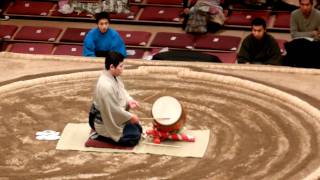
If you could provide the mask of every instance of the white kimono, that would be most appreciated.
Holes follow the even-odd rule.
[[[123,131],[124,125],[131,117],[131,113],[125,110],[128,105],[128,101],[132,99],[129,95],[125,89],[122,80],[118,77],[114,77],[108,70],[104,70],[100,76],[97,83],[95,91],[94,100],[94,104],[96,108],[100,111],[102,120],[102,124],[95,122],[95,129],[98,134],[107,137],[111,138],[115,141],[119,141],[122,135]]]

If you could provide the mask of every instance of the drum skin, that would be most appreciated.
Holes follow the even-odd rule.
[[[182,129],[184,125],[186,122],[186,113],[184,109],[183,108],[182,106],[182,112],[179,119],[173,124],[171,125],[163,125],[157,122],[158,121],[153,121],[154,128],[155,128],[160,131],[169,132],[177,132]]]

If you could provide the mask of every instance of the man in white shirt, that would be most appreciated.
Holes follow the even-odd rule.
[[[139,123],[139,119],[137,115],[129,112],[127,109],[139,108],[139,103],[131,97],[125,89],[122,81],[120,77],[124,69],[123,58],[124,58],[119,52],[111,51],[106,55],[105,66],[105,70],[101,74],[98,80],[94,94],[93,102],[89,116],[89,123],[91,127],[95,132],[91,134],[90,138],[103,141],[117,145],[131,147],[139,143],[142,131],[142,127]]]

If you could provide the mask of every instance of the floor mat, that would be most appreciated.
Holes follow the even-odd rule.
[[[209,130],[193,130],[185,131],[185,133],[195,136],[196,140],[195,142],[191,142],[171,141],[162,142],[161,145],[155,145],[142,140],[134,149],[130,150],[104,148],[85,147],[85,143],[88,139],[90,131],[90,126],[86,123],[68,123],[62,133],[59,141],[55,149],[62,150],[75,150],[84,151],[107,152],[144,153],[156,154],[161,155],[167,155],[181,157],[196,157],[201,158],[205,154],[209,140],[210,132]]]

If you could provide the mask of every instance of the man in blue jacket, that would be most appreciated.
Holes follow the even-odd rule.
[[[96,17],[96,22],[98,27],[96,28],[91,29],[87,34],[84,41],[83,55],[85,56],[96,57],[105,57],[105,54],[109,51],[115,51],[120,53],[125,57],[127,56],[126,51],[126,47],[123,40],[122,39],[118,33],[118,32],[113,29],[109,27],[110,23],[109,13],[105,12],[101,12],[101,13],[96,14],[95,19]]]

